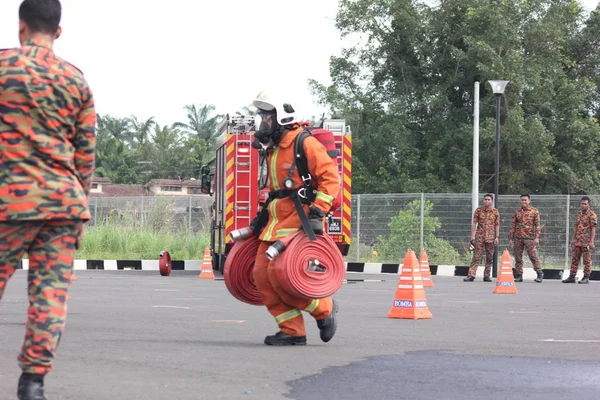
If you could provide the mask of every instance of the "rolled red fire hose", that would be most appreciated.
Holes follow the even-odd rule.
[[[172,264],[170,255],[168,251],[164,250],[159,255],[159,271],[161,276],[168,276],[171,274],[172,268]]]
[[[286,292],[295,297],[307,299],[316,299],[328,297],[335,293],[342,286],[345,276],[345,267],[343,257],[335,243],[329,235],[317,235],[317,240],[310,241],[303,231],[299,231],[285,239],[286,247],[282,254],[276,257],[274,266],[279,283]]]
[[[260,241],[255,235],[245,240],[234,243],[228,255],[224,265],[224,282],[229,292],[237,299],[245,303],[253,305],[264,305],[261,295],[256,287],[253,276],[254,265],[260,243]]]

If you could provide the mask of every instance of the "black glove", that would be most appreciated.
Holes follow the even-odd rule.
[[[312,228],[315,234],[323,234],[323,218],[325,214],[319,209],[313,206],[309,206],[309,221]]]
[[[256,236],[259,236],[262,231],[268,222],[268,218],[269,218],[267,209],[263,208],[253,220],[251,221],[250,226],[251,229]]]
[[[313,206],[310,206],[309,209],[309,218],[313,218],[318,219],[316,218],[322,219],[325,215],[325,213],[319,209]]]
[[[253,219],[252,220],[249,225],[249,228],[254,231],[258,223],[258,216]]]

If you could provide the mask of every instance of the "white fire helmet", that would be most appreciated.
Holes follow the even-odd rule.
[[[295,109],[290,103],[286,103],[270,99],[264,92],[260,92],[252,104],[254,106],[258,109],[257,114],[275,113],[277,124],[281,126],[292,125],[301,121],[300,120]],[[257,131],[260,125],[260,123],[256,127]]]

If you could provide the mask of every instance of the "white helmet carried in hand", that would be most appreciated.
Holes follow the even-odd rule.
[[[271,138],[277,141],[280,132],[280,128],[298,123],[300,120],[295,110],[291,104],[270,100],[262,91],[253,102],[252,105],[258,109],[255,119],[255,137],[262,143],[268,143]]]

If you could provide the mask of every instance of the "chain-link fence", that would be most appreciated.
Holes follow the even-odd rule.
[[[370,194],[352,195],[352,246],[345,260],[352,261],[398,263],[402,260],[408,248],[418,251],[425,249],[432,264],[446,264],[469,265],[471,254],[467,249],[470,234],[473,211],[471,194]],[[124,224],[143,227],[162,228],[169,226],[171,231],[178,232],[185,230],[196,232],[209,230],[212,199],[207,196],[149,196],[145,197],[94,197],[89,200],[93,218],[90,225],[109,220],[122,220]],[[570,264],[570,254],[569,244],[573,231],[573,225],[580,207],[581,196],[557,195],[533,195],[530,203],[540,211],[542,230],[538,253],[544,268],[564,268]],[[498,203],[501,217],[499,250],[508,249],[508,234],[513,213],[520,208],[520,195],[500,195]],[[590,196],[593,210],[600,196]],[[593,255],[593,265],[598,265],[598,255]],[[525,264],[529,264],[528,257],[524,254]],[[482,205],[483,193],[478,198]]]
[[[407,247],[417,251],[425,247],[431,264],[453,264],[468,265],[472,254],[466,249],[470,238],[473,211],[471,194],[390,194],[382,195],[362,194],[353,196],[352,221],[353,247],[346,258],[349,261],[401,262]],[[544,268],[563,268],[570,265],[570,252],[569,245],[576,216],[580,209],[581,196],[565,195],[536,195],[531,197],[531,206],[537,208],[540,213],[542,230],[538,253]],[[499,195],[498,207],[501,218],[499,251],[508,248],[508,236],[513,213],[520,208],[520,195]],[[600,196],[590,196],[592,210]],[[593,265],[598,265],[598,255],[593,255]],[[530,264],[528,257],[524,254],[525,264]],[[479,205],[482,205],[483,193],[479,197]]]
[[[109,220],[113,223],[121,223],[128,226],[137,227],[146,227],[158,230],[166,229],[175,232],[187,231],[192,232],[198,232],[210,229],[210,220],[212,200],[209,196],[141,196],[137,197],[90,197],[90,210],[93,218],[87,225],[94,225],[108,222]]]

